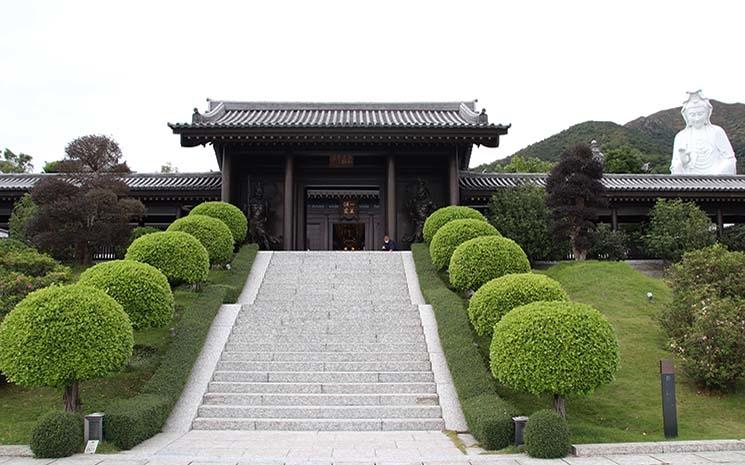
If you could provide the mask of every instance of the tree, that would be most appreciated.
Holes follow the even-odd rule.
[[[55,161],[50,161],[45,163],[42,169],[43,173],[56,173],[60,172],[60,164],[64,161],[60,160],[53,160]]]
[[[36,213],[38,208],[31,198],[30,194],[25,193],[14,205],[9,221],[9,234],[11,238],[19,240],[28,244],[29,240],[27,230],[27,225],[29,221]]]
[[[644,239],[644,243],[650,252],[660,258],[671,261],[679,261],[684,253],[711,245],[715,242],[714,225],[706,214],[693,202],[685,202],[679,199],[669,200],[659,199],[650,213],[650,224]]]
[[[561,243],[568,238],[571,245],[575,260],[584,260],[592,244],[592,236],[597,218],[596,209],[604,207],[607,203],[604,197],[605,188],[600,181],[602,177],[602,163],[593,156],[591,148],[586,145],[578,145],[571,150],[562,153],[560,161],[551,171],[546,182],[547,205],[551,210],[552,225],[551,230],[557,243]]]
[[[604,171],[607,173],[643,173],[642,168],[645,162],[642,152],[631,146],[627,145],[623,145],[616,148],[609,149],[605,154],[604,165]]]
[[[554,409],[565,417],[565,398],[571,395],[589,395],[597,388],[613,380],[619,364],[618,343],[611,324],[599,311],[588,305],[574,302],[558,301],[543,302],[539,301],[512,309],[495,325],[490,350],[490,367],[495,378],[509,387],[536,395],[551,394],[554,398]]]
[[[25,386],[47,386],[64,388],[63,399],[66,411],[75,411],[80,407],[79,381],[106,376],[120,369],[131,356],[134,341],[131,323],[121,305],[103,291],[92,287],[77,285],[64,286],[51,286],[31,293],[11,311],[0,326],[0,368],[12,382]]]
[[[172,165],[170,161],[166,163],[162,165],[161,164],[160,173],[168,174],[171,173],[178,173],[178,168]]]
[[[524,185],[514,188],[497,190],[493,195],[489,204],[489,221],[502,235],[515,241],[522,247],[531,262],[549,259],[554,251],[552,240],[549,234],[550,211],[546,206],[544,189],[537,186]]]
[[[545,161],[535,157],[524,156],[520,155],[515,155],[510,159],[509,163],[504,166],[504,172],[509,173],[545,173],[550,171],[556,163]]]
[[[80,137],[66,146],[67,157],[56,165],[58,170],[69,176],[42,178],[31,190],[31,198],[38,207],[38,213],[27,222],[27,231],[33,244],[60,259],[74,257],[79,264],[91,263],[93,253],[97,247],[124,245],[127,241],[131,230],[129,222],[142,216],[144,208],[141,202],[127,197],[129,189],[117,174],[129,171],[127,164],[120,161],[121,153],[116,143],[105,136],[92,136]]]
[[[24,173],[31,172],[33,165],[31,164],[32,156],[23,153],[17,154],[6,148],[3,153],[3,158],[0,162],[0,172],[5,173]]]

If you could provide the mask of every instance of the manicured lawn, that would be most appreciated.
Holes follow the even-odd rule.
[[[82,413],[88,413],[103,410],[116,399],[130,398],[138,394],[143,386],[157,369],[172,340],[170,327],[178,329],[182,313],[201,295],[185,287],[180,287],[174,290],[176,305],[176,315],[168,328],[135,331],[135,344],[133,355],[128,364],[122,371],[110,377],[82,382],[81,387]],[[0,444],[28,444],[31,432],[37,419],[46,413],[62,409],[62,390],[50,388],[27,388],[9,384],[0,386]],[[211,270],[207,283],[238,287],[238,281],[244,280],[247,272],[242,266],[240,270]],[[243,259],[249,270],[255,254],[255,246],[246,246],[250,249]]]
[[[583,263],[570,262],[558,264],[542,272],[561,282],[572,300],[592,305],[601,311],[613,325],[620,343],[621,366],[614,383],[601,388],[588,398],[570,398],[566,404],[573,443],[641,441],[665,440],[662,428],[659,359],[672,357],[665,347],[665,338],[655,318],[671,298],[671,292],[663,280],[650,278],[634,270],[624,263],[588,261]],[[481,385],[484,393],[489,392],[488,381],[493,382],[488,370],[488,351],[490,339],[465,330],[463,320],[454,314],[467,304],[462,298],[460,306],[452,300],[461,297],[447,289],[447,274],[433,272],[426,254],[426,246],[416,245],[413,250],[421,285],[426,298],[435,308],[440,326],[439,331],[464,410],[471,410],[470,402],[464,398],[459,386]],[[678,410],[680,439],[717,439],[745,437],[745,382],[740,382],[735,393],[724,395],[701,392],[679,372],[677,387]],[[513,391],[496,383],[496,392],[520,413],[529,414],[539,409],[551,407],[551,399]],[[473,357],[468,357],[469,346],[478,348],[482,366],[474,369]],[[451,348],[453,359],[448,354],[448,338],[454,346],[461,344],[461,350]],[[653,292],[653,302],[647,301],[646,292]],[[476,379],[477,375],[490,377],[480,382]],[[478,418],[468,418],[469,422],[479,422]]]

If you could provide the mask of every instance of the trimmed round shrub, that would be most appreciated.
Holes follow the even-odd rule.
[[[125,258],[149,264],[161,271],[167,278],[170,284],[188,283],[192,284],[203,281],[207,278],[210,266],[208,253],[204,246],[193,236],[187,233],[179,231],[168,231],[148,234],[139,238],[132,243],[128,249]]]
[[[229,262],[232,256],[233,250],[233,237],[230,230],[223,221],[209,216],[193,214],[176,220],[168,227],[167,231],[180,231],[188,233],[198,239],[208,252],[209,259],[211,264],[221,264]]]
[[[130,320],[120,304],[100,289],[76,284],[67,286],[52,286],[31,293],[10,312],[0,325],[0,370],[14,383],[26,386],[40,386],[67,387],[79,381],[103,377],[120,369],[131,357],[133,345],[133,335]]]
[[[490,281],[479,288],[469,300],[468,313],[471,323],[478,335],[491,335],[495,324],[506,314],[514,308],[536,301],[567,301],[568,297],[559,282],[545,275],[529,273],[521,273],[517,274],[508,274]]]
[[[128,315],[134,329],[164,327],[172,320],[174,309],[174,298],[166,276],[156,268],[146,263],[130,260],[117,260],[98,264],[88,269],[82,273],[79,279],[79,284],[92,286],[102,290],[115,299],[123,308]]]
[[[565,457],[569,451],[570,445],[570,436],[568,424],[564,418],[556,412],[552,410],[541,410],[531,414],[524,430],[524,438],[526,451],[531,457],[548,459]]]
[[[612,327],[608,321],[599,311],[588,305],[571,302],[536,302],[515,308],[504,316],[495,326],[490,348],[491,370],[495,378],[509,387],[536,395],[553,394],[558,405],[563,403],[562,398],[568,395],[589,395],[598,387],[613,380],[619,363],[618,344]]]
[[[451,257],[455,249],[461,244],[466,241],[477,237],[493,235],[501,235],[495,227],[488,223],[481,220],[473,219],[461,219],[451,221],[441,227],[435,234],[429,246],[430,254],[433,264],[439,269],[445,269],[449,265]]]
[[[53,458],[68,457],[82,450],[84,439],[83,417],[75,413],[59,411],[51,413],[44,416],[38,421],[32,432],[30,447],[36,458]]]
[[[227,225],[231,232],[233,239],[236,243],[242,243],[246,237],[248,226],[248,222],[246,217],[240,209],[233,205],[225,202],[214,201],[212,202],[205,202],[198,205],[190,211],[190,215],[203,215],[219,219]]]
[[[425,242],[429,244],[438,230],[448,222],[459,219],[475,219],[487,222],[486,218],[479,212],[473,208],[462,206],[449,206],[438,209],[427,218],[423,227],[423,234]]]
[[[510,273],[526,273],[530,271],[530,264],[526,255],[519,245],[510,239],[499,236],[484,236],[468,240],[457,247],[452,255],[449,266],[449,277],[452,286],[461,291],[480,288],[486,282]]]

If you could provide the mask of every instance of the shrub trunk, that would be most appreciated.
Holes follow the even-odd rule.
[[[553,406],[555,411],[564,418],[566,418],[566,408],[565,404],[566,398],[561,395],[555,394],[554,399]]]
[[[70,384],[65,387],[63,394],[63,399],[65,411],[71,412],[75,412],[79,409],[81,404],[80,399],[79,386],[79,382],[76,380]]]

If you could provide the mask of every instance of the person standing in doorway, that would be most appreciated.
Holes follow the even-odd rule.
[[[384,235],[384,238],[382,250],[389,251],[395,251],[397,248],[396,242],[392,240],[388,235]]]

